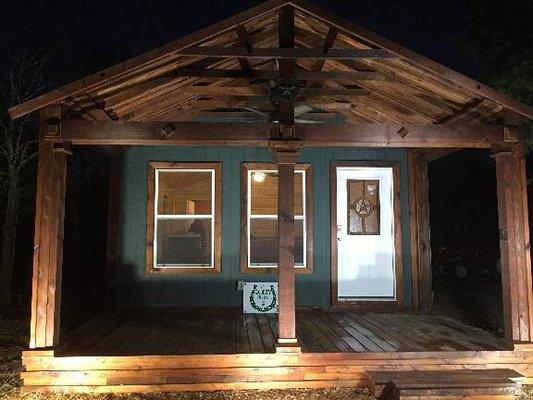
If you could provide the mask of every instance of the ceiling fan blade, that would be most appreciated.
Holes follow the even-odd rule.
[[[314,110],[313,108],[305,104],[301,104],[303,105],[296,106],[294,109],[294,114],[295,116],[299,116],[306,113],[310,112]]]
[[[241,107],[245,110],[262,116],[268,117],[270,116],[269,114],[258,110],[247,106],[243,107]]]
[[[306,124],[324,124],[325,122],[326,121],[315,120],[297,119],[294,120],[295,123]]]

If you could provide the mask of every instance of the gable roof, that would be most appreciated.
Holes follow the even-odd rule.
[[[234,89],[226,89],[228,96],[213,96],[197,87],[229,88],[237,86],[242,89],[243,78],[188,76],[184,68],[227,70],[240,70],[246,68],[251,70],[270,71],[276,69],[276,60],[210,57],[203,55],[184,54],[189,47],[198,46],[272,48],[278,46],[278,9],[288,5],[295,8],[295,40],[297,49],[324,49],[328,40],[331,49],[381,49],[397,58],[328,59],[318,68],[325,72],[360,72],[361,79],[345,79],[340,83],[334,79],[320,81],[320,87],[329,88],[330,92],[316,99],[316,108],[335,111],[353,122],[441,123],[453,120],[491,122],[506,108],[533,119],[533,108],[517,101],[487,86],[327,11],[302,0],[270,0],[260,5],[170,43],[13,107],[8,111],[13,119],[50,105],[64,104],[86,119],[138,121],[192,120],[202,115],[224,111],[249,110],[250,96],[264,87],[264,79],[246,80],[245,86],[250,89],[240,97],[235,97]],[[350,97],[332,95],[335,89],[358,88],[368,93],[364,96]],[[301,71],[313,71],[318,61],[300,58],[296,63]],[[268,107],[268,102],[262,103],[255,97],[258,109]],[[305,85],[317,84],[309,81]]]

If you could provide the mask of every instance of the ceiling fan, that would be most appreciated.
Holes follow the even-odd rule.
[[[255,117],[245,115],[233,116],[215,115],[217,116],[198,116],[194,121],[211,122],[241,122],[245,123],[264,122],[270,122],[279,123],[279,107],[280,101],[294,101],[298,98],[300,85],[293,79],[280,79],[275,86],[270,89],[270,98],[271,110],[264,110],[248,105],[235,107],[233,110],[238,109],[247,111],[255,115]],[[338,113],[329,113],[325,112],[319,108],[306,104],[300,104],[294,107],[294,122],[302,124],[344,124],[346,121],[346,117]],[[306,114],[311,114],[308,118],[302,117]],[[314,112],[316,118],[310,118]],[[327,119],[320,119],[319,117],[327,117]]]

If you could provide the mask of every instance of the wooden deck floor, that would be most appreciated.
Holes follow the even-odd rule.
[[[227,310],[207,311],[199,309],[187,311],[149,311],[102,315],[65,334],[56,350],[56,355],[169,355],[273,353],[277,326],[276,315],[245,315]],[[444,316],[432,315],[369,313],[312,309],[297,311],[297,334],[304,352],[320,353],[353,352],[381,352],[499,350],[507,350],[511,347],[504,341],[483,330]]]

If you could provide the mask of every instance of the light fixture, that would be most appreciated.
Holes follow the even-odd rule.
[[[260,171],[254,171],[252,175],[252,180],[253,178],[254,182],[261,183],[265,180],[266,176],[266,175],[264,172]]]

